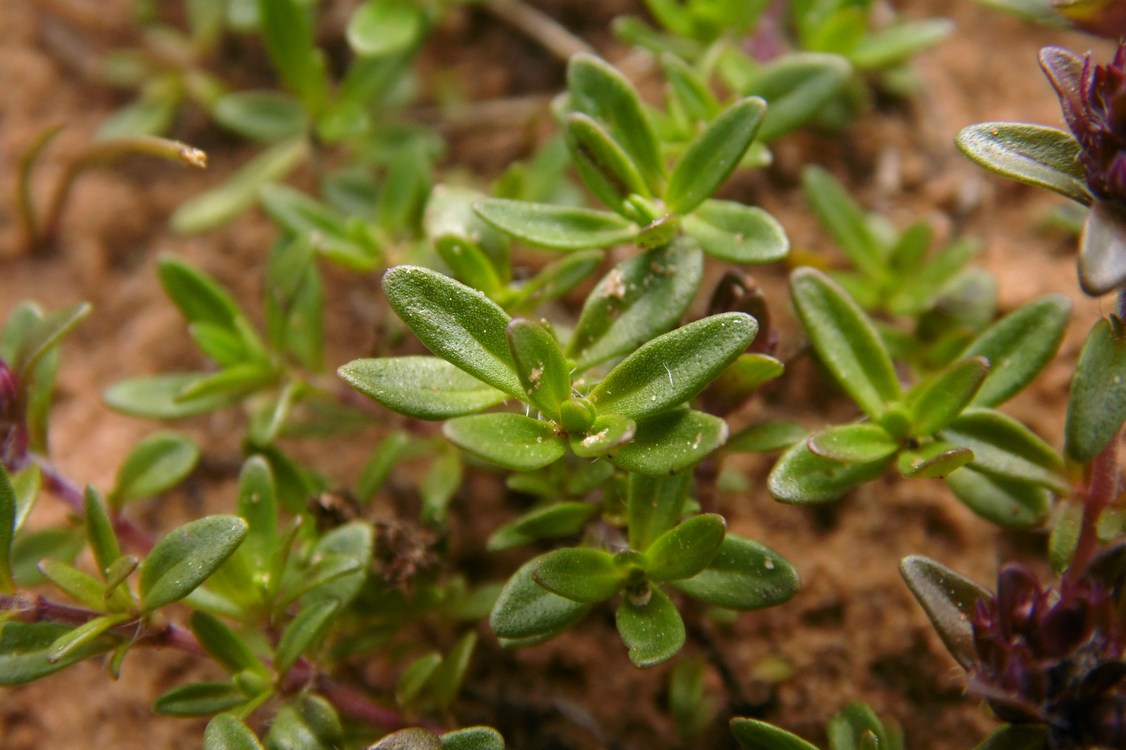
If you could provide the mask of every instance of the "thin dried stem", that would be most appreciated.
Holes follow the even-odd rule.
[[[537,9],[517,0],[496,0],[485,3],[482,7],[493,16],[519,30],[545,48],[561,61],[566,62],[574,55],[582,52],[593,53],[594,51],[587,43],[573,34],[556,21]]]

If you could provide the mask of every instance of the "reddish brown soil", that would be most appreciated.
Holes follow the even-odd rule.
[[[140,159],[85,176],[65,214],[56,251],[33,258],[25,254],[11,199],[18,160],[42,129],[59,122],[67,127],[43,159],[35,194],[45,194],[65,161],[80,151],[99,122],[125,100],[99,80],[97,61],[117,44],[129,43],[128,0],[10,0],[0,4],[0,273],[0,317],[26,298],[52,308],[85,299],[96,311],[67,342],[52,427],[52,454],[67,475],[106,489],[121,458],[154,425],[114,414],[100,404],[99,393],[120,378],[202,365],[154,278],[153,263],[161,252],[187,258],[222,279],[245,301],[259,298],[259,271],[273,231],[260,215],[250,214],[223,230],[190,239],[170,233],[165,219],[180,202],[217,183],[252,151],[209,128],[199,114],[186,113],[174,135],[209,150],[212,166],[205,174]],[[1002,532],[969,514],[939,483],[875,481],[834,506],[810,511],[776,504],[763,489],[769,461],[746,459],[723,467],[745,474],[748,491],[722,493],[719,503],[733,530],[774,546],[798,566],[805,585],[791,604],[709,628],[751,707],[760,715],[820,743],[825,720],[849,701],[863,700],[905,729],[909,748],[972,748],[994,723],[974,701],[962,698],[962,676],[899,579],[896,562],[908,553],[926,554],[988,584],[1002,559],[1042,559],[1044,536]],[[1008,409],[1059,446],[1068,378],[1083,333],[1102,308],[1076,292],[1071,239],[1044,228],[1043,219],[1059,199],[987,176],[956,153],[951,137],[965,123],[1007,119],[1059,124],[1056,99],[1035,65],[1036,50],[1046,43],[1107,51],[1086,37],[1034,28],[963,0],[904,0],[895,4],[909,16],[947,15],[957,21],[958,34],[917,62],[923,90],[914,102],[867,114],[840,142],[803,136],[779,144],[773,169],[734,181],[727,194],[769,208],[787,228],[797,248],[828,249],[795,185],[804,160],[815,159],[843,177],[864,204],[888,213],[900,226],[924,216],[946,233],[959,226],[986,243],[983,263],[997,275],[1004,310],[1056,290],[1076,299],[1074,324],[1056,363]],[[667,666],[642,673],[629,665],[607,608],[552,644],[519,652],[501,651],[483,625],[468,695],[453,708],[457,722],[498,725],[514,748],[621,748],[630,750],[732,746],[721,725],[690,742],[680,742],[663,708]],[[5,691],[0,705],[0,747],[10,750],[41,748],[195,748],[203,723],[151,716],[147,705],[162,689],[210,671],[182,654],[152,652],[130,656],[122,679],[113,683],[97,663],[83,664],[33,686]],[[443,27],[424,57],[429,70],[445,65],[474,98],[554,94],[562,84],[562,64],[516,32],[475,11],[461,11]],[[206,466],[178,493],[131,511],[139,523],[156,531],[206,510],[229,508],[233,498],[229,466],[237,464],[241,416],[227,413],[181,425],[206,445]],[[453,515],[457,557],[481,574],[501,579],[525,554],[494,556],[482,552],[484,535],[520,510],[487,481],[467,483]],[[379,312],[376,280],[330,272],[330,361],[333,366],[366,353]],[[493,176],[511,159],[524,155],[544,128],[543,115],[526,123],[452,131],[451,161]],[[624,57],[604,29],[609,18],[635,4],[554,0],[548,10],[614,60]],[[372,443],[363,438],[301,448],[299,453],[344,485],[353,480]],[[809,400],[798,386],[768,395],[747,414],[787,415],[816,427],[841,405]],[[762,680],[763,665],[780,658],[792,667],[794,676],[776,686]],[[768,269],[755,275],[777,297],[784,291],[785,269]],[[64,510],[45,497],[36,523],[60,520]],[[687,657],[704,654],[698,639],[685,649]],[[393,675],[373,680],[389,690]]]

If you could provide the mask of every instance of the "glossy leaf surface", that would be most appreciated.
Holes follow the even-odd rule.
[[[141,565],[139,585],[143,610],[150,611],[185,597],[206,580],[236,549],[246,534],[248,526],[245,520],[234,516],[215,515],[189,522],[171,531],[157,543]]]
[[[339,368],[338,375],[353,388],[391,410],[421,419],[440,420],[472,414],[499,403],[510,397],[507,393],[500,391],[444,360],[434,357],[404,356],[374,359],[357,359]]]
[[[773,550],[757,542],[728,533],[724,538],[718,551],[706,568],[693,577],[672,582],[673,587],[692,597],[712,605],[740,611],[754,610],[777,605],[790,599],[797,593],[800,583],[798,573],[790,562]]]
[[[883,474],[892,463],[892,458],[865,464],[846,464],[823,458],[811,452],[805,442],[794,445],[781,456],[768,476],[768,490],[778,501],[796,504],[819,503],[838,499],[852,489]]]
[[[674,326],[684,313],[698,289],[703,271],[703,254],[693,243],[681,240],[664,247],[656,248],[635,256],[615,266],[596,286],[588,296],[565,353],[577,362],[580,372],[600,362],[627,353]]]
[[[1120,319],[1100,319],[1092,328],[1080,354],[1071,385],[1065,429],[1065,449],[1070,458],[1086,464],[1102,451],[1118,433],[1126,417],[1126,348],[1126,341]]]
[[[517,570],[504,586],[490,614],[490,624],[496,635],[509,641],[523,642],[546,640],[569,628],[589,611],[590,605],[571,600],[549,591],[534,580],[533,573],[539,562],[538,558],[527,563]]]
[[[638,232],[634,223],[616,214],[592,209],[491,198],[479,200],[473,207],[486,222],[528,244],[558,250],[578,250],[607,247],[632,241]]]
[[[800,268],[791,275],[791,286],[794,303],[802,322],[821,360],[833,374],[839,384],[871,418],[878,418],[887,406],[899,400],[902,393],[891,359],[875,328],[857,304],[834,282],[820,272],[809,268]]]
[[[565,598],[584,603],[592,603],[612,597],[620,588],[626,573],[617,565],[610,553],[592,548],[578,547],[555,550],[540,557],[533,571],[534,580],[548,590]]]
[[[498,413],[460,417],[447,421],[443,426],[443,433],[450,441],[474,455],[502,467],[516,471],[530,471],[545,467],[565,455],[567,446],[566,439],[557,434],[550,424],[515,413]]]
[[[931,620],[951,655],[967,670],[975,664],[977,656],[971,622],[978,602],[989,601],[992,597],[989,591],[934,560],[921,556],[909,556],[900,562],[900,572],[908,586]]]
[[[667,410],[692,398],[741,354],[752,341],[758,329],[757,321],[743,313],[726,313],[705,318],[651,340],[616,366],[588,395],[600,413],[614,413],[637,419]]]
[[[1046,188],[1085,205],[1090,205],[1092,198],[1080,159],[1080,145],[1070,133],[1049,127],[1021,123],[987,122],[964,127],[958,134],[955,141],[959,149],[972,160],[991,171],[1027,184]]]
[[[785,258],[789,250],[789,240],[783,228],[777,220],[763,209],[731,201],[717,200],[706,200],[694,211],[683,219],[683,230],[697,241],[706,253],[712,257],[734,263],[763,264],[778,262]]]
[[[505,331],[509,321],[509,315],[481,293],[432,270],[416,266],[398,266],[389,270],[383,277],[383,289],[391,306],[430,351],[484,382],[502,391],[516,396],[523,392],[513,363]]]
[[[648,560],[645,570],[650,580],[669,581],[690,578],[700,573],[712,562],[720,548],[726,533],[726,523],[722,516],[715,514],[702,514],[688,519],[656,538],[644,551]]]
[[[727,437],[727,425],[723,420],[702,412],[686,409],[677,409],[643,419],[637,423],[637,431],[633,440],[610,455],[611,462],[616,466],[627,471],[655,476],[679,472],[693,466],[724,443]]]
[[[629,650],[629,658],[634,665],[640,667],[654,666],[673,657],[683,645],[686,637],[686,630],[682,619],[674,604],[660,588],[650,587],[648,601],[643,604],[635,603],[630,596],[624,597],[616,611],[616,624],[619,634]]]

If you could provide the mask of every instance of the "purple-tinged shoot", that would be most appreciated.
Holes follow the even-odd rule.
[[[1000,718],[1013,724],[1035,724],[1047,727],[1051,750],[1077,750],[1100,747],[1126,747],[1126,612],[1119,569],[1123,548],[1116,548],[1097,558],[1079,577],[1064,576],[1058,589],[1043,587],[1032,572],[1016,563],[1004,566],[999,574],[996,596],[978,602],[971,622],[976,658],[971,666],[968,692],[986,700]]]
[[[1110,65],[1095,65],[1089,55],[1082,58],[1067,50],[1056,47],[1045,47],[1040,54],[1040,64],[1057,92],[1065,120],[1081,148],[1079,157],[1092,198],[1091,211],[1084,229],[1079,256],[1079,275],[1084,291],[1092,295],[1099,295],[1126,286],[1126,43],[1121,43]]]
[[[19,401],[19,390],[16,375],[3,359],[0,359],[0,463],[10,468],[18,467],[26,452],[26,431],[23,426]]]

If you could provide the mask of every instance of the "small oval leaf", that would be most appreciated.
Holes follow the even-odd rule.
[[[689,578],[698,574],[710,564],[718,552],[725,536],[727,525],[723,517],[716,514],[702,514],[688,519],[657,537],[647,549],[643,550],[647,556],[646,574],[651,580],[670,581]]]
[[[1080,157],[1080,145],[1071,133],[1043,126],[1022,123],[986,122],[965,127],[956,135],[955,144],[970,159],[989,170],[1026,184],[1047,188],[1084,205],[1091,205],[1092,199]]]
[[[675,605],[661,589],[654,586],[649,589],[648,601],[643,604],[635,603],[630,596],[625,596],[616,611],[616,626],[623,641],[628,648],[630,661],[637,667],[650,667],[672,658],[683,646],[686,636],[684,623]]]
[[[740,611],[754,610],[781,604],[794,596],[801,585],[797,571],[790,562],[773,550],[757,542],[728,533],[723,539],[718,551],[706,568],[693,577],[672,582],[673,587],[692,597],[712,605]]]
[[[141,565],[140,588],[143,610],[149,612],[185,597],[205,581],[237,548],[247,533],[248,526],[245,520],[234,516],[215,515],[189,522],[171,531],[157,543]]]
[[[494,198],[488,198],[475,202],[474,208],[478,215],[493,226],[528,244],[558,250],[579,250],[608,247],[633,241],[639,230],[634,223],[616,214],[590,209]]]
[[[684,215],[696,208],[727,180],[745,154],[761,124],[767,108],[766,102],[757,96],[736,100],[715,118],[688,146],[670,177],[664,199],[672,212]]]
[[[420,419],[441,420],[475,413],[508,399],[509,395],[490,386],[446,361],[435,357],[405,356],[387,358],[354,360],[338,369],[337,374],[354,389],[393,411]]]
[[[566,548],[553,551],[539,558],[532,574],[535,581],[548,590],[573,601],[584,603],[593,603],[609,598],[618,592],[625,577],[625,571],[615,564],[613,556],[606,551],[589,548]]]
[[[447,421],[443,426],[443,434],[452,442],[472,454],[484,460],[514,471],[532,471],[550,465],[566,454],[567,439],[557,434],[551,424],[513,413],[497,413],[460,417]]]

